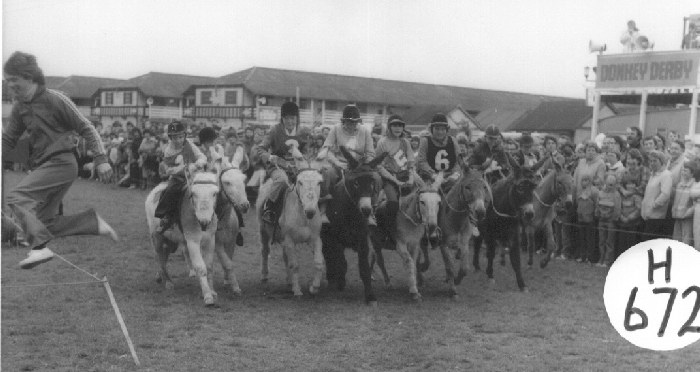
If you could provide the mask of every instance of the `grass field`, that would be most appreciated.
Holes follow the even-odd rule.
[[[126,323],[142,365],[135,367],[102,284],[2,288],[2,371],[10,371],[372,371],[436,371],[459,370],[484,371],[700,371],[700,342],[675,352],[654,352],[638,348],[619,336],[608,321],[603,302],[604,269],[570,262],[555,261],[546,269],[524,270],[530,293],[518,292],[511,267],[496,266],[496,285],[491,287],[483,272],[470,272],[460,287],[457,301],[448,298],[440,252],[431,252],[432,265],[427,274],[422,303],[413,303],[408,294],[404,270],[395,252],[385,253],[394,288],[384,288],[380,281],[374,282],[380,306],[373,308],[364,305],[354,254],[347,252],[350,265],[347,289],[341,293],[327,288],[324,281],[320,295],[295,301],[287,290],[280,250],[273,247],[270,286],[260,285],[259,246],[253,211],[248,212],[244,236],[246,245],[235,252],[236,271],[244,295],[234,298],[223,284],[223,273],[217,263],[216,278],[219,308],[204,308],[197,280],[187,277],[184,260],[173,256],[169,266],[177,288],[169,293],[155,282],[155,256],[149,242],[143,208],[146,192],[79,180],[65,199],[66,215],[94,206],[121,234],[122,240],[116,244],[99,237],[73,237],[53,241],[51,248],[71,262],[100,277],[107,276]],[[26,249],[2,246],[2,286],[88,281],[92,278],[57,258],[32,270],[19,270],[18,263],[26,254]],[[306,294],[311,276],[312,254],[308,252],[301,270]],[[4,187],[12,187],[22,174],[5,172]]]

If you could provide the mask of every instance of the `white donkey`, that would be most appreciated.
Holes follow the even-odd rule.
[[[179,225],[161,234],[155,231],[160,223],[160,219],[154,216],[159,199],[167,184],[162,183],[154,188],[149,194],[145,203],[145,207],[151,240],[157,256],[156,260],[160,267],[157,276],[157,282],[164,282],[166,289],[173,289],[174,285],[167,271],[167,263],[168,255],[174,251],[173,246],[178,245],[185,250],[201,286],[203,298],[206,306],[214,306],[216,293],[213,289],[213,260],[215,244],[214,238],[217,230],[218,222],[214,210],[219,189],[219,181],[215,173],[207,172],[197,172],[190,177],[185,194],[180,204],[179,213]]]
[[[214,167],[217,171],[221,191],[217,201],[217,209],[222,208],[215,236],[215,251],[224,271],[225,284],[230,285],[234,295],[240,295],[241,291],[234,272],[233,263],[233,256],[236,245],[236,238],[240,231],[239,220],[234,208],[238,209],[242,214],[246,213],[250,206],[246,193],[245,186],[246,175],[244,173],[248,166],[248,161],[244,146],[238,146],[231,162],[220,152],[220,161],[215,162]]]
[[[319,204],[321,185],[323,178],[317,164],[306,162],[296,146],[290,146],[290,152],[299,167],[308,166],[297,173],[295,183],[287,189],[279,219],[279,228],[262,220],[262,205],[268,194],[273,180],[268,180],[261,188],[256,204],[260,229],[262,265],[262,280],[265,284],[268,280],[269,270],[268,262],[271,244],[276,243],[281,245],[283,250],[283,257],[287,271],[287,281],[296,297],[303,296],[299,282],[299,261],[300,251],[309,246],[313,247],[314,265],[314,276],[309,290],[312,295],[318,293],[324,268],[324,262],[320,235],[322,220]]]

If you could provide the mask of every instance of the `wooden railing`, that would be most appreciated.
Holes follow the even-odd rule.
[[[182,110],[178,107],[166,106],[151,106],[147,112],[150,119],[151,118],[178,119],[181,119],[183,116]]]
[[[251,106],[196,106],[196,107],[183,110],[183,116],[198,118],[242,118],[255,119],[255,108]]]
[[[146,107],[138,106],[104,106],[102,107],[92,107],[91,114],[95,116],[135,116],[146,117]]]

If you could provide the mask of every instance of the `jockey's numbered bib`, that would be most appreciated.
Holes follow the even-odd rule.
[[[408,162],[406,155],[402,149],[400,149],[394,154],[393,158],[398,167],[402,170],[405,170],[407,166]]]
[[[445,147],[439,147],[434,144],[432,140],[428,139],[427,160],[430,167],[437,172],[444,171],[448,171],[452,169],[456,163],[457,157],[454,146],[453,139],[449,136]]]

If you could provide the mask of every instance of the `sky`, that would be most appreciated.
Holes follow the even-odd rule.
[[[12,52],[19,50],[35,54],[45,74],[56,76],[82,75],[129,79],[152,71],[217,77],[256,66],[550,95],[585,98],[583,67],[595,65],[596,56],[588,51],[589,39],[608,44],[608,53],[621,52],[619,37],[630,19],[635,20],[640,31],[654,42],[656,50],[679,50],[683,31],[683,18],[700,12],[700,0],[653,1],[649,0],[518,0],[484,1],[364,0],[349,1],[315,0],[277,1],[269,0],[229,1],[219,0],[2,0],[2,50],[4,63]]]

